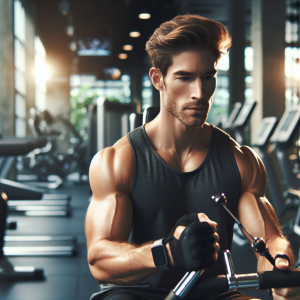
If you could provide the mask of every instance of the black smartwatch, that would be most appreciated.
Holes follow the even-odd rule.
[[[170,269],[168,265],[168,258],[166,252],[165,245],[164,247],[163,239],[158,239],[160,240],[155,241],[151,249],[153,257],[154,262],[156,267],[163,271],[167,270],[171,270]]]

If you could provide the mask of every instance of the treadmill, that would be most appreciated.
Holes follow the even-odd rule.
[[[7,203],[11,213],[19,215],[44,216],[70,216],[70,196],[66,194],[45,194],[43,190],[23,184],[2,178],[0,178],[0,191],[4,193],[9,200]],[[0,138],[0,156],[8,156],[25,155],[37,148],[44,147],[47,142],[47,138]]]
[[[293,198],[293,199],[290,205],[292,207],[298,207],[298,212],[295,220],[291,220],[286,227],[289,233],[292,229],[295,234],[300,235],[300,206],[299,204],[300,192],[296,183],[296,176],[293,172],[291,164],[286,152],[291,143],[299,129],[300,121],[300,108],[297,106],[286,109],[283,115],[280,122],[271,138],[271,142],[273,142],[275,146],[275,149],[280,168],[285,182],[286,195]]]
[[[232,129],[233,124],[239,113],[241,109],[242,105],[240,102],[237,102],[233,104],[233,107],[231,112],[227,120],[223,126],[222,129],[228,133],[230,134],[230,132]]]
[[[75,248],[76,239],[72,236],[3,236],[2,240],[6,242],[5,247],[1,247],[5,255],[10,256],[72,256],[76,253]],[[6,185],[0,187],[0,196],[5,202],[5,209],[13,213],[21,214],[29,216],[66,216],[70,215],[70,207],[67,203],[68,200],[40,200],[36,199],[31,201],[25,200],[9,200],[10,192],[14,190],[10,184],[8,189]],[[8,138],[10,139],[0,140],[0,155],[23,155],[35,148],[43,146],[46,140],[45,138]],[[24,247],[24,242],[30,242],[31,245]],[[7,226],[5,222],[3,226]]]
[[[293,172],[290,163],[289,159],[286,153],[287,148],[289,147],[299,128],[300,122],[300,108],[298,107],[287,108],[283,115],[274,133],[271,138],[271,142],[274,143],[277,157],[286,185],[286,190],[296,187],[296,176]]]
[[[248,144],[246,139],[245,136],[245,127],[247,126],[250,119],[257,103],[257,102],[251,99],[246,99],[238,115],[232,125],[237,143],[241,145]]]
[[[251,143],[252,147],[261,159],[266,169],[267,175],[267,188],[271,197],[272,202],[277,215],[280,217],[283,215],[286,210],[286,206],[284,205],[282,193],[279,187],[278,183],[273,166],[272,165],[271,160],[267,152],[268,147],[270,142],[270,138],[274,131],[278,122],[276,117],[268,117],[263,119],[261,123],[257,133],[253,139]]]
[[[4,245],[4,238],[6,225],[7,211],[7,205],[5,200],[0,196],[0,280],[44,280],[44,270],[40,268],[37,268],[33,266],[29,266],[23,267],[13,266],[11,262],[7,258],[5,252],[3,251]]]

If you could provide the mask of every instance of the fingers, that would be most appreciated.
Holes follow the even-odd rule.
[[[180,226],[182,225],[178,226],[175,230],[175,231],[173,235],[176,239],[179,239],[182,233],[186,227],[184,226]]]
[[[198,216],[199,222],[207,222],[214,230],[215,232],[217,229],[217,223],[214,221],[210,220],[206,214],[202,213],[198,213]]]
[[[289,261],[287,259],[278,257],[277,259],[276,257],[275,263],[275,267],[279,270],[288,269],[289,267]]]

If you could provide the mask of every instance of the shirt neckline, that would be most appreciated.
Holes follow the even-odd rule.
[[[191,171],[185,172],[177,170],[172,167],[157,153],[153,147],[147,134],[145,128],[145,123],[142,127],[142,132],[149,147],[151,152],[170,170],[179,174],[190,174],[198,171],[204,167],[208,160],[211,154],[212,150],[212,146],[214,141],[215,131],[216,131],[214,126],[212,126],[212,133],[210,139],[210,143],[208,151],[204,160],[197,168]]]

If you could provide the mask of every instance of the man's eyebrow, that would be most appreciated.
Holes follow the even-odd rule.
[[[182,71],[178,71],[173,74],[175,75],[194,75],[195,73],[194,72]]]
[[[181,70],[174,73],[174,75],[188,76],[189,75],[195,75],[195,73],[193,72],[183,71]],[[204,73],[207,74],[216,74],[218,71],[215,69],[211,69],[213,70],[210,70]]]

